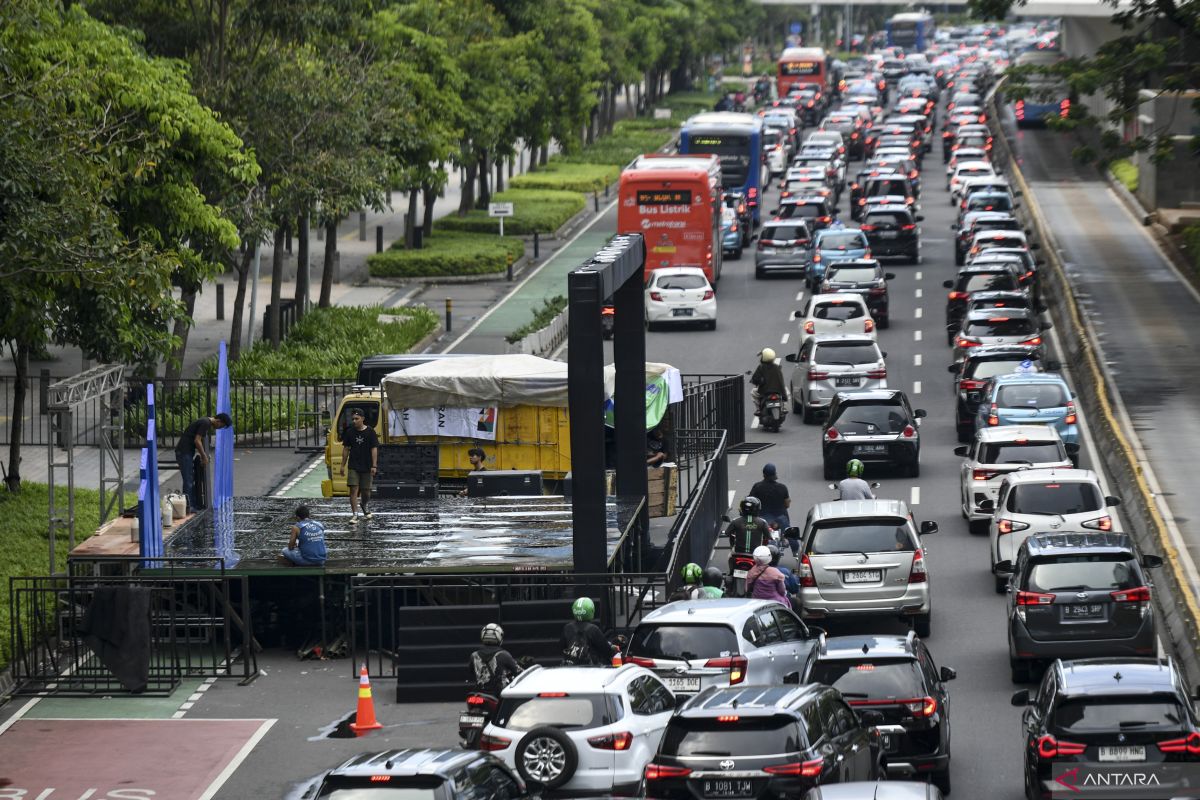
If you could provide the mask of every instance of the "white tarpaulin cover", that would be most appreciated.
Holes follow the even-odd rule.
[[[523,354],[509,354],[437,360],[391,373],[383,379],[383,389],[392,408],[475,408],[483,406],[510,407],[522,405],[568,407],[567,363]],[[682,384],[679,371],[670,365],[646,362],[647,381],[660,377],[667,381],[669,402],[680,402],[683,397]],[[612,396],[616,370],[610,364],[605,369],[605,399]]]

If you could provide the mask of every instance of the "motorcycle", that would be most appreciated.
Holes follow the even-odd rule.
[[[787,404],[782,395],[775,393],[768,393],[760,403],[757,415],[763,430],[770,432],[778,432],[786,419],[788,412]]]
[[[828,488],[836,493],[834,499],[836,500],[840,500],[840,491],[837,483],[829,483]],[[880,489],[881,484],[878,482],[871,482],[869,485],[872,490]]]
[[[466,710],[459,714],[459,735],[461,746],[465,749],[478,749],[483,729],[490,723],[498,708],[499,701],[496,696],[478,691],[469,692],[466,702]]]

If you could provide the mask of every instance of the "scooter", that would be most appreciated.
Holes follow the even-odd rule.
[[[786,419],[788,412],[787,404],[781,394],[776,393],[769,393],[761,402],[757,413],[762,429],[769,432],[778,432]]]
[[[498,700],[497,696],[477,691],[469,693],[466,702],[466,710],[459,714],[459,736],[461,744],[464,749],[478,749],[483,729],[490,723],[498,708]]]

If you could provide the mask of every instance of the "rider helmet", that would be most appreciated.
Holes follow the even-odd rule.
[[[493,623],[489,623],[482,628],[481,635],[481,642],[485,645],[500,646],[503,642],[504,632],[500,625]]]
[[[769,547],[761,545],[755,549],[752,554],[755,562],[760,565],[766,565],[770,563],[771,559],[771,553]]]
[[[724,582],[724,576],[720,569],[714,566],[710,566],[703,570],[703,583],[705,586],[721,588]]]
[[[761,509],[761,501],[757,498],[752,496],[748,496],[741,501],[739,508],[742,515],[748,517],[755,517],[759,516]]]
[[[760,359],[761,363],[774,363],[777,357],[777,355],[773,349],[769,347],[766,347],[760,353]]]
[[[572,614],[575,620],[580,621],[592,621],[595,614],[595,607],[591,598],[586,597],[582,597],[575,600],[572,606]]]
[[[848,478],[861,478],[865,469],[864,463],[858,459],[852,459],[847,462],[846,470]]]
[[[682,570],[682,577],[685,584],[700,584],[703,573],[702,569],[697,563],[688,563]]]

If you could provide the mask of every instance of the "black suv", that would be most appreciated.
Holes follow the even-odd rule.
[[[1152,586],[1143,569],[1162,566],[1161,556],[1139,554],[1131,538],[1122,532],[1037,534],[1027,539],[1018,550],[1015,568],[1005,563],[1003,571],[1013,571],[1008,593],[1009,649],[1012,681],[1019,683],[1031,680],[1033,666],[1057,658],[1154,655],[1157,647],[1155,616],[1151,596]]]
[[[855,392],[837,392],[833,397],[823,431],[822,445],[825,480],[833,480],[844,476],[846,462],[854,458],[870,463],[883,463],[900,467],[912,477],[920,477],[920,449],[919,420],[927,415],[924,409],[912,409],[906,394],[899,389],[874,389]]]
[[[976,416],[984,387],[989,378],[1013,372],[1020,368],[1032,371],[1055,371],[1061,368],[1061,364],[1053,360],[1043,360],[1041,347],[1036,346],[993,345],[969,349],[963,360],[949,366],[948,370],[955,375],[955,392],[957,399],[955,419],[958,441],[970,442],[974,436]]]
[[[943,286],[951,291],[947,295],[946,316],[946,337],[947,345],[952,345],[963,320],[971,293],[981,291],[1018,291],[1024,289],[1014,268],[1008,265],[970,266],[959,269],[955,279],[944,281]]]
[[[501,761],[487,753],[465,750],[404,749],[356,755],[324,775],[318,786],[303,793],[303,797],[313,799],[346,797],[369,798],[378,794],[380,798],[397,797],[434,797],[444,800],[485,797],[506,800],[533,798],[519,777]]]
[[[911,264],[918,264],[921,258],[920,229],[917,223],[923,220],[923,216],[913,213],[911,206],[897,203],[879,205],[867,205],[860,226],[865,233],[873,255],[877,258],[882,257],[899,257]]]
[[[882,196],[895,196],[904,198],[904,202],[911,205],[916,202],[916,193],[911,182],[904,174],[897,172],[880,172],[866,177],[862,182],[861,191],[851,207],[852,217],[856,219],[861,219],[868,208],[866,198]]]
[[[1171,790],[1178,787],[1178,796],[1195,796],[1195,789],[1181,782],[1180,770],[1195,770],[1200,758],[1200,726],[1180,675],[1171,661],[1148,658],[1100,658],[1069,661],[1056,660],[1050,667],[1035,694],[1027,688],[1013,694],[1012,705],[1025,708],[1023,716],[1025,796],[1031,800],[1068,796],[1059,792],[1080,791],[1098,778],[1111,780],[1117,771],[1128,780],[1131,772],[1153,775],[1157,782],[1152,796],[1171,797]],[[1103,796],[1121,797],[1116,791]]]
[[[888,776],[928,775],[943,793],[950,793],[950,737],[949,696],[944,683],[957,677],[954,669],[947,667],[938,669],[924,642],[911,631],[906,636],[864,635],[821,637],[819,647],[812,652],[802,674],[802,681],[828,685],[838,690],[852,707],[871,709],[882,714],[884,725],[880,727]]]
[[[776,211],[776,220],[803,219],[812,232],[829,226],[832,220],[833,212],[833,205],[828,197],[814,196],[794,197],[784,198],[780,206]]]
[[[811,788],[824,784],[882,778],[882,742],[879,732],[863,722],[835,688],[814,684],[797,686],[710,687],[681,706],[668,723],[657,754],[645,770],[646,796],[671,800],[677,799],[798,797]]]
[[[878,262],[873,259],[857,259],[833,263],[828,266],[820,286],[820,293],[857,293],[863,297],[870,312],[878,327],[882,329],[889,327],[889,298],[887,281],[895,278],[894,273],[884,273]]]

